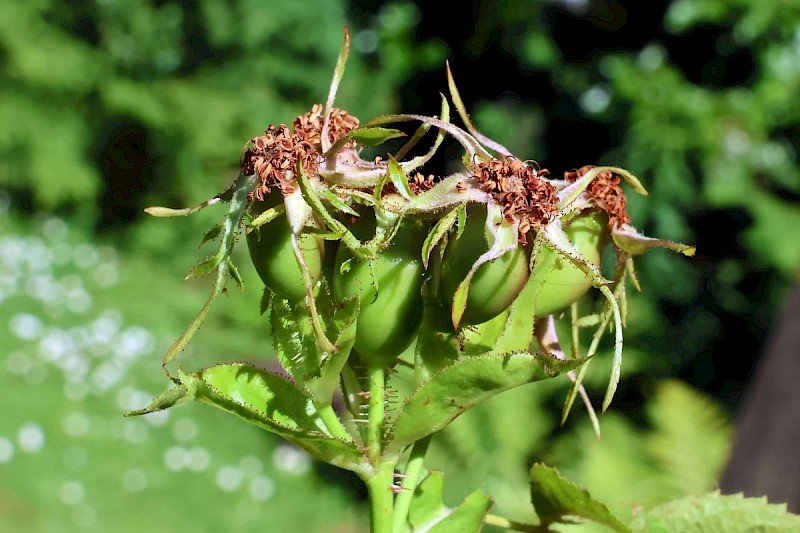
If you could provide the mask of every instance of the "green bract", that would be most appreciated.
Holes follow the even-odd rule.
[[[301,301],[305,296],[305,286],[301,270],[293,249],[291,239],[292,232],[285,216],[280,216],[252,231],[246,237],[251,258],[258,274],[267,288],[280,297],[293,301]],[[312,280],[315,281],[319,278],[324,250],[324,240],[314,235],[306,233],[299,236],[298,242]],[[267,200],[254,205],[254,212],[258,213],[277,203],[272,197]],[[275,193],[279,199],[281,194]]]
[[[337,303],[357,295],[360,304],[354,349],[367,364],[378,363],[389,367],[395,362],[395,358],[407,348],[415,337],[422,317],[422,302],[421,293],[424,271],[420,251],[426,233],[423,224],[418,221],[404,221],[389,245],[372,261],[358,261],[347,247],[340,245],[337,255],[333,278],[334,296]],[[353,234],[362,239],[372,238],[375,233],[374,218],[367,213],[352,228]],[[348,271],[342,273],[342,264],[350,260]]]
[[[524,286],[529,276],[529,249],[519,245],[494,260],[483,264],[477,269],[470,282],[465,310],[460,323],[464,325],[483,323],[495,317],[509,307]],[[462,235],[457,239],[454,234],[447,246],[442,263],[440,292],[445,310],[451,310],[458,285],[465,279],[473,265],[489,248],[485,228],[487,213],[485,206],[474,204],[468,208],[467,220]]]
[[[544,245],[537,255],[529,283],[541,284],[535,308],[536,316],[544,316],[552,314],[570,305],[584,295],[592,285],[588,276],[565,257]],[[603,250],[607,242],[607,216],[602,212],[591,210],[572,220],[564,229],[567,236],[581,255],[593,265],[600,266]]]

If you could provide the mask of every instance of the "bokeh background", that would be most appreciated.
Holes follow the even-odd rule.
[[[191,206],[223,189],[236,175],[241,146],[271,123],[287,122],[324,98],[346,24],[355,43],[337,104],[365,120],[384,112],[438,113],[440,92],[446,92],[445,61],[449,59],[465,103],[482,132],[556,173],[586,164],[615,164],[639,175],[651,196],[629,198],[633,223],[647,234],[698,245],[694,260],[658,249],[637,262],[643,292],[632,297],[622,383],[612,408],[601,420],[603,439],[595,440],[585,412],[576,409],[564,428],[557,423],[568,385],[565,379],[505,393],[459,419],[435,442],[430,464],[447,470],[450,504],[478,485],[497,498],[497,513],[532,521],[525,480],[531,461],[548,461],[621,514],[688,494],[722,487],[800,505],[800,484],[780,452],[753,482],[758,450],[799,431],[791,406],[800,341],[771,341],[780,326],[792,330],[800,313],[781,313],[800,273],[800,177],[797,166],[800,112],[800,3],[777,0],[676,0],[669,2],[624,2],[617,0],[475,1],[448,12],[439,4],[419,1],[269,0],[0,0],[0,485],[0,531],[366,531],[367,510],[358,480],[312,462],[305,454],[223,413],[195,405],[132,420],[120,417],[168,387],[159,365],[164,352],[200,308],[210,287],[206,280],[181,281],[191,266],[210,252],[196,248],[202,236],[224,212],[213,208],[184,219],[147,219],[146,205]],[[222,298],[184,355],[182,364],[194,369],[219,360],[264,359],[272,355],[267,324],[257,312],[261,285],[245,257],[240,255],[246,290]],[[597,400],[603,392],[608,353],[603,353],[586,383]],[[774,371],[761,380],[768,351]]]

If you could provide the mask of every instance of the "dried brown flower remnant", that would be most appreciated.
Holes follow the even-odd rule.
[[[419,195],[421,193],[432,189],[435,185],[437,180],[434,175],[430,174],[426,176],[418,172],[413,175],[409,181],[409,186],[411,190],[415,195]]]
[[[247,174],[257,174],[261,182],[253,196],[259,200],[263,200],[264,196],[270,192],[273,186],[279,188],[283,194],[291,194],[295,190],[291,183],[294,179],[296,166],[298,161],[302,162],[304,168],[310,172],[316,172],[320,162],[321,156],[308,141],[296,134],[291,132],[284,123],[277,127],[270,125],[264,135],[251,139],[252,146],[246,151],[242,162],[243,172]]]
[[[320,142],[323,123],[322,108],[321,104],[315,104],[308,113],[299,116],[293,121],[294,132],[290,131],[287,125],[283,124],[277,127],[270,125],[264,135],[251,139],[252,146],[246,151],[241,164],[246,175],[256,173],[262,182],[251,196],[260,200],[275,187],[279,188],[283,194],[291,194],[294,190],[293,182],[297,161],[301,162],[306,171],[312,173],[316,172],[322,159]],[[358,119],[342,110],[334,108],[331,113],[329,137],[332,143],[358,126]]]
[[[546,169],[536,169],[513,157],[509,157],[502,160],[494,159],[490,161],[477,163],[473,168],[473,173],[486,191],[490,193],[493,199],[503,207],[503,214],[508,221],[520,220],[518,240],[523,244],[527,244],[527,234],[531,227],[545,226],[558,214],[557,205],[556,188],[542,178],[550,174]]]
[[[309,112],[299,116],[294,120],[293,125],[296,132],[299,136],[313,145],[319,150],[321,145],[321,134],[324,121],[323,108],[321,104],[314,104]],[[359,120],[345,111],[334,107],[331,111],[328,137],[331,144],[348,133],[359,126]]]
[[[430,174],[426,176],[419,172],[417,172],[408,179],[409,188],[415,196],[432,189],[436,184],[438,180],[434,175]],[[388,182],[383,191],[389,194],[393,194],[398,192],[393,182]]]
[[[609,227],[630,223],[630,219],[626,210],[626,197],[620,185],[620,177],[610,171],[605,171],[596,176],[585,190],[596,206],[609,214]],[[592,165],[586,165],[577,170],[573,169],[565,172],[564,177],[566,181],[573,183],[596,167]]]

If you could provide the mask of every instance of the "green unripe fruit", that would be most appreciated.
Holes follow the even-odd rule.
[[[494,260],[483,264],[477,269],[470,282],[465,310],[459,325],[467,325],[483,323],[497,316],[510,306],[524,286],[529,276],[529,249],[519,245]],[[474,204],[467,209],[467,221],[462,235],[457,239],[453,236],[448,244],[444,255],[441,273],[440,293],[443,306],[449,313],[452,309],[454,296],[459,285],[466,277],[474,262],[491,247],[485,235],[485,226],[487,214],[485,206]]]
[[[381,251],[371,266],[369,261],[357,261],[347,247],[340,244],[337,254],[333,279],[334,296],[337,303],[354,296],[358,297],[360,304],[354,348],[364,362],[388,367],[395,363],[397,357],[408,347],[415,337],[422,317],[422,289],[424,269],[421,257],[421,247],[426,234],[424,225],[418,221],[404,221],[388,248]],[[367,240],[375,236],[375,221],[371,214],[364,214],[352,228],[352,232],[361,240]],[[341,272],[342,264],[350,259],[349,270]]]
[[[550,248],[543,246],[539,253],[529,282],[542,284],[536,303],[536,316],[543,316],[552,314],[567,307],[584,295],[592,285],[589,277],[568,259]],[[607,217],[603,212],[591,211],[577,217],[564,228],[565,233],[581,255],[594,265],[599,267],[607,240]],[[552,269],[546,273],[541,265],[545,265],[553,259]]]
[[[256,270],[266,287],[276,295],[291,301],[302,301],[305,296],[305,285],[301,269],[294,253],[291,240],[291,229],[285,216],[280,216],[248,233],[247,240],[250,256]],[[306,233],[300,235],[298,242],[312,281],[316,282],[320,275],[324,251],[324,240],[314,235]],[[267,201],[257,204],[256,212],[262,212],[272,206],[268,204],[278,205],[274,198],[269,198]]]

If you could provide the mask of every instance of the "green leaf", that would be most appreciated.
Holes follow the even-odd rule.
[[[390,128],[374,127],[367,127],[354,130],[349,134],[349,138],[355,141],[359,144],[370,147],[377,146],[391,139],[407,136],[404,132],[400,130]]]
[[[490,498],[478,490],[470,494],[459,507],[456,508],[427,531],[431,533],[478,533],[482,528],[484,519],[493,503]]]
[[[320,369],[317,352],[317,345],[311,318],[302,304],[292,305],[285,299],[273,297],[270,315],[273,343],[277,356],[283,367],[291,376],[301,382],[305,382],[312,377],[319,375]]]
[[[431,522],[441,515],[444,508],[443,499],[443,473],[439,471],[433,471],[425,478],[415,490],[411,503],[408,516],[408,521],[414,531],[422,528],[422,526]]]
[[[309,431],[323,431],[324,426],[318,425],[311,407],[310,399],[283,377],[271,373],[247,363],[233,363],[213,366],[188,375],[195,390],[196,398],[220,406],[220,402],[227,406],[234,402],[251,410],[256,410],[264,414],[269,420],[286,428]]]
[[[423,311],[423,319],[417,334],[417,339],[415,349],[415,362],[414,366],[416,383],[422,383],[428,381],[433,374],[457,360],[460,354],[458,335],[453,330],[448,316],[437,302],[426,302]]]
[[[675,378],[658,384],[654,400],[647,403],[647,413],[653,429],[645,438],[646,449],[656,462],[659,482],[662,487],[663,501],[688,494],[698,494],[714,488],[728,460],[733,440],[732,429],[724,410],[708,397]]]
[[[492,500],[478,490],[468,496],[461,505],[454,509],[447,508],[443,502],[443,473],[434,471],[430,473],[416,489],[412,499],[408,517],[408,523],[411,532],[462,533],[477,532],[481,530],[485,516],[492,505]]]
[[[788,513],[785,504],[769,504],[766,498],[745,498],[741,494],[723,495],[717,491],[710,493],[688,497],[658,506],[643,513],[629,524],[633,532],[680,533],[702,533],[713,532],[736,533],[752,532],[781,533],[800,532],[800,516]]]
[[[569,524],[580,523],[584,519],[603,524],[618,532],[626,533],[631,530],[609,511],[605,505],[591,497],[588,492],[569,481],[558,473],[556,469],[538,463],[533,465],[530,472],[530,480],[531,500],[542,525],[547,526],[554,523],[562,523]]]
[[[391,437],[388,449],[396,452],[426,436],[442,429],[458,416],[479,403],[503,391],[528,383],[553,377],[579,366],[584,360],[562,361],[543,353],[517,353],[501,355],[497,354],[478,356],[460,360],[442,369],[412,393],[403,405],[390,433]]]
[[[286,379],[246,363],[234,363],[215,366],[189,374],[180,373],[176,387],[156,398],[148,408],[127,414],[133,416],[168,408],[182,400],[193,399],[233,414],[247,422],[284,437],[305,450],[318,459],[336,466],[362,473],[365,468],[364,458],[354,443],[329,436],[318,416],[311,400]]]

